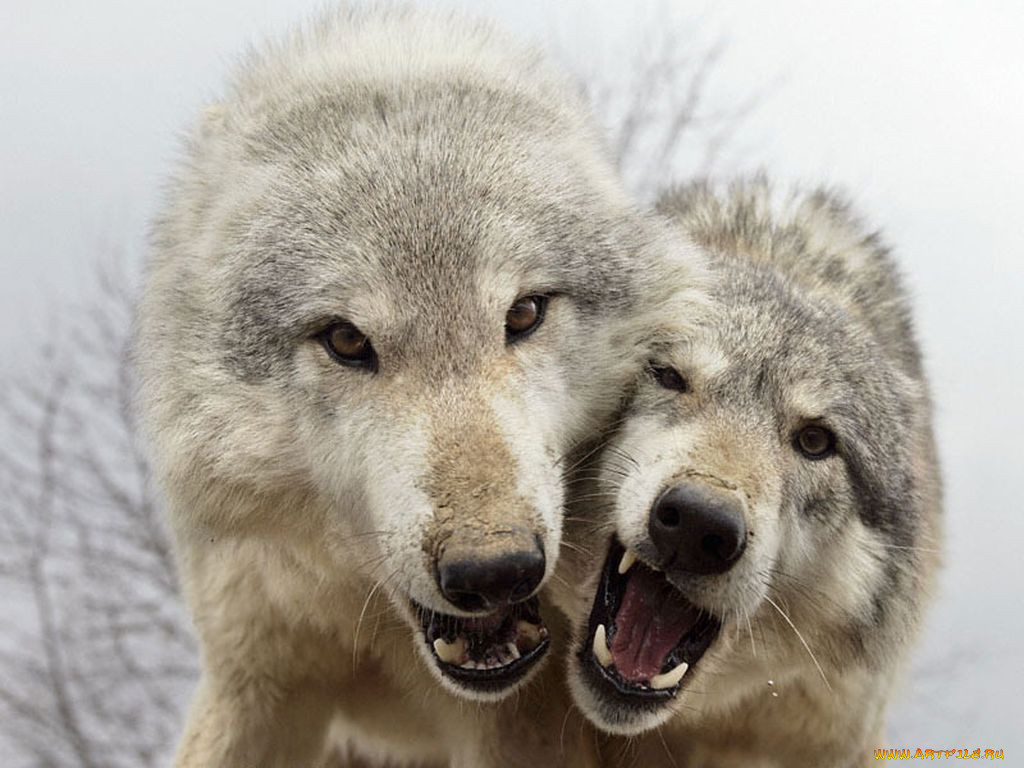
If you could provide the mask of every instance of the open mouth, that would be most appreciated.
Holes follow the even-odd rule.
[[[597,687],[610,687],[615,697],[631,705],[671,700],[685,684],[687,677],[719,634],[721,623],[716,617],[692,604],[659,572],[638,561],[634,553],[613,539],[603,570],[589,621],[589,641],[579,651],[583,668]]]
[[[481,691],[494,692],[506,687],[518,680],[539,661],[549,647],[549,633],[540,616],[538,599],[534,597],[483,616],[464,618],[438,613],[414,604],[421,621],[425,638],[443,674],[457,681],[464,687]]]

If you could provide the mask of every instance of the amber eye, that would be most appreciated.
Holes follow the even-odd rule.
[[[689,389],[687,380],[675,369],[670,367],[651,364],[649,367],[650,373],[657,383],[664,388],[680,392],[685,392]]]
[[[808,459],[820,459],[825,458],[833,454],[835,450],[835,437],[833,433],[824,427],[816,426],[808,426],[803,428],[797,433],[795,441],[797,449]]]
[[[543,322],[548,301],[548,297],[543,295],[527,295],[516,300],[506,313],[505,321],[506,339],[507,343],[513,343],[526,337],[536,330]]]
[[[346,321],[341,321],[330,326],[320,334],[321,342],[330,354],[336,361],[348,366],[368,368],[372,370],[376,370],[377,360],[376,353],[369,339],[356,326]]]

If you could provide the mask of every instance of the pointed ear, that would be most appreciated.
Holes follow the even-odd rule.
[[[651,257],[637,275],[637,291],[643,298],[628,326],[634,344],[645,346],[662,343],[673,343],[690,337],[705,323],[715,307],[710,292],[716,278],[708,265],[708,252],[669,220],[659,215],[652,215],[649,220],[650,228],[654,233],[650,247]]]

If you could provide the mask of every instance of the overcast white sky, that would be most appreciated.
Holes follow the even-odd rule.
[[[495,0],[471,4],[528,36],[569,46],[572,59],[614,68],[622,52],[632,50],[649,20],[667,8],[680,26],[682,40],[724,38],[730,43],[712,85],[711,102],[727,108],[756,89],[765,93],[718,169],[723,173],[768,169],[777,179],[837,182],[850,191],[868,216],[885,228],[907,273],[934,387],[948,502],[947,570],[912,685],[892,718],[893,746],[1005,748],[1008,756],[1024,753],[1020,589],[1024,520],[1015,483],[1024,469],[1019,439],[1024,427],[1021,290],[1024,286],[1024,86],[1024,4],[1018,0],[843,2],[757,1],[618,3]],[[27,369],[43,341],[56,340],[75,316],[64,307],[88,290],[97,252],[116,248],[136,256],[143,251],[145,228],[176,147],[176,136],[201,102],[213,96],[233,56],[258,35],[276,31],[320,6],[320,2],[93,0],[87,3],[6,1],[0,4],[0,322],[0,379]]]

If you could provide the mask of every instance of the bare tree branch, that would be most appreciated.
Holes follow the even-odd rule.
[[[173,558],[131,414],[131,376],[126,352],[134,304],[127,269],[101,266],[94,293],[59,358],[51,349],[37,363],[41,372],[30,381],[9,384],[0,401],[6,440],[0,451],[0,576],[9,599],[9,623],[0,626],[0,733],[4,753],[14,752],[4,765],[50,765],[114,768],[164,763],[196,675],[195,646],[177,588]]]
[[[671,184],[711,173],[720,155],[744,119],[759,101],[760,95],[754,90],[738,104],[723,107],[721,99],[712,99],[711,80],[727,47],[722,39],[710,44],[700,44],[691,25],[682,25],[664,9],[665,23],[652,26],[637,48],[624,77],[620,72],[596,71],[584,80],[583,90],[594,110],[605,123],[609,146],[628,187],[644,202],[652,202],[660,190]]]

